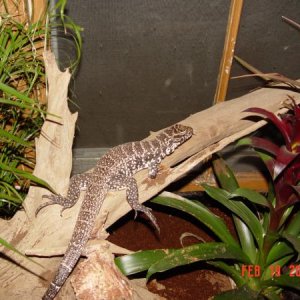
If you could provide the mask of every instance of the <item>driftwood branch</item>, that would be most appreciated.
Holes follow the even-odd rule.
[[[60,217],[60,208],[57,204],[43,209],[35,218],[35,210],[42,203],[42,194],[49,194],[47,190],[32,186],[24,203],[24,210],[18,212],[10,221],[0,220],[1,229],[0,236],[10,242],[22,252],[40,257],[33,257],[42,267],[3,248],[1,249],[0,266],[1,285],[0,292],[7,299],[40,299],[59,263],[62,257],[56,257],[64,252],[71,236],[81,203],[82,197],[74,207],[66,211]],[[195,134],[191,139],[179,148],[169,157],[164,160],[162,171],[156,179],[152,180],[148,179],[146,169],[135,175],[139,185],[140,201],[144,202],[162,191],[167,185],[183,176],[213,153],[220,150],[232,142],[264,125],[265,121],[255,122],[245,119],[248,115],[243,112],[246,108],[257,106],[279,113],[282,102],[286,100],[288,95],[293,96],[298,104],[300,100],[300,94],[278,88],[262,89],[231,101],[219,104],[204,111],[192,115],[180,123],[193,127]],[[65,194],[71,170],[71,151],[77,114],[70,114],[67,105],[67,92],[70,76],[68,72],[59,72],[52,54],[46,53],[45,58],[47,69],[49,88],[48,94],[49,112],[61,117],[49,117],[42,129],[42,134],[36,143],[37,147],[37,162],[34,174],[48,182],[57,192]],[[109,193],[105,200],[97,221],[101,225],[105,219],[104,228],[108,227],[130,210],[129,206],[125,200],[124,192]],[[73,299],[74,297],[70,284],[66,284],[59,295],[65,299]],[[126,249],[119,249],[115,246],[107,243],[105,247],[110,252],[126,252]],[[128,293],[136,288],[130,281]],[[77,285],[78,281],[72,279],[73,284]],[[92,255],[95,259],[99,260],[98,255]],[[152,133],[149,138],[158,133]]]

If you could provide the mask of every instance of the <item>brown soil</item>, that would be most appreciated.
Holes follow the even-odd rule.
[[[146,205],[151,207],[161,229],[159,236],[145,217],[141,215],[134,221],[134,212],[130,213],[109,229],[111,234],[108,240],[120,246],[134,251],[150,249],[165,248],[181,248],[180,236],[185,233],[191,233],[197,236],[203,241],[210,241],[214,240],[213,235],[199,222],[192,217],[186,214],[180,214],[179,211],[150,203]],[[190,300],[198,299],[205,300],[221,292],[232,288],[231,284],[228,278],[212,269],[211,267],[203,262],[199,262],[186,266],[178,268],[159,274],[155,274],[149,282],[148,289],[168,299],[181,300],[181,299]],[[204,203],[208,206],[210,205],[213,212],[223,218],[228,225],[232,233],[235,234],[232,222],[228,213],[220,207],[213,207],[208,203]],[[182,240],[185,247],[194,243],[199,243],[199,240],[193,237],[187,237]],[[202,202],[208,202],[204,198]]]

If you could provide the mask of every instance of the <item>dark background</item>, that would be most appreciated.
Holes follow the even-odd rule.
[[[73,99],[79,106],[78,130],[75,141],[75,148],[109,147],[129,141],[141,139],[148,135],[150,130],[155,131],[181,120],[212,105],[223,47],[230,1],[220,0],[150,0],[68,0],[67,13],[80,25],[84,28],[83,37],[82,61],[77,75],[72,85]],[[245,0],[236,49],[236,54],[264,72],[278,72],[294,78],[300,78],[300,32],[281,21],[282,14],[300,23],[300,0]],[[240,96],[263,84],[258,78],[230,80],[228,99]],[[232,76],[247,73],[234,62]],[[64,47],[63,43],[59,46],[61,53]]]

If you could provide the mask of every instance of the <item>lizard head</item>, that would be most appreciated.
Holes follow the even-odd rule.
[[[163,132],[164,136],[164,141],[167,147],[166,150],[166,155],[168,155],[172,153],[178,146],[182,144],[187,140],[193,135],[193,130],[191,127],[180,124],[176,124],[168,128]]]

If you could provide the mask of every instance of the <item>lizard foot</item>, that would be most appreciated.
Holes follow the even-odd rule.
[[[134,207],[135,213],[135,217],[137,216],[137,212],[139,211],[145,213],[150,220],[153,224],[158,232],[160,232],[160,228],[154,215],[152,214],[151,209],[143,205],[139,204],[138,204]]]
[[[55,195],[53,194],[49,195],[43,195],[42,198],[46,198],[51,200],[40,205],[36,210],[35,214],[37,217],[37,215],[40,211],[42,209],[50,205],[57,204],[62,205],[63,207],[60,213],[61,216],[62,214],[62,213],[67,207],[64,205],[65,201],[64,197],[60,195]]]

